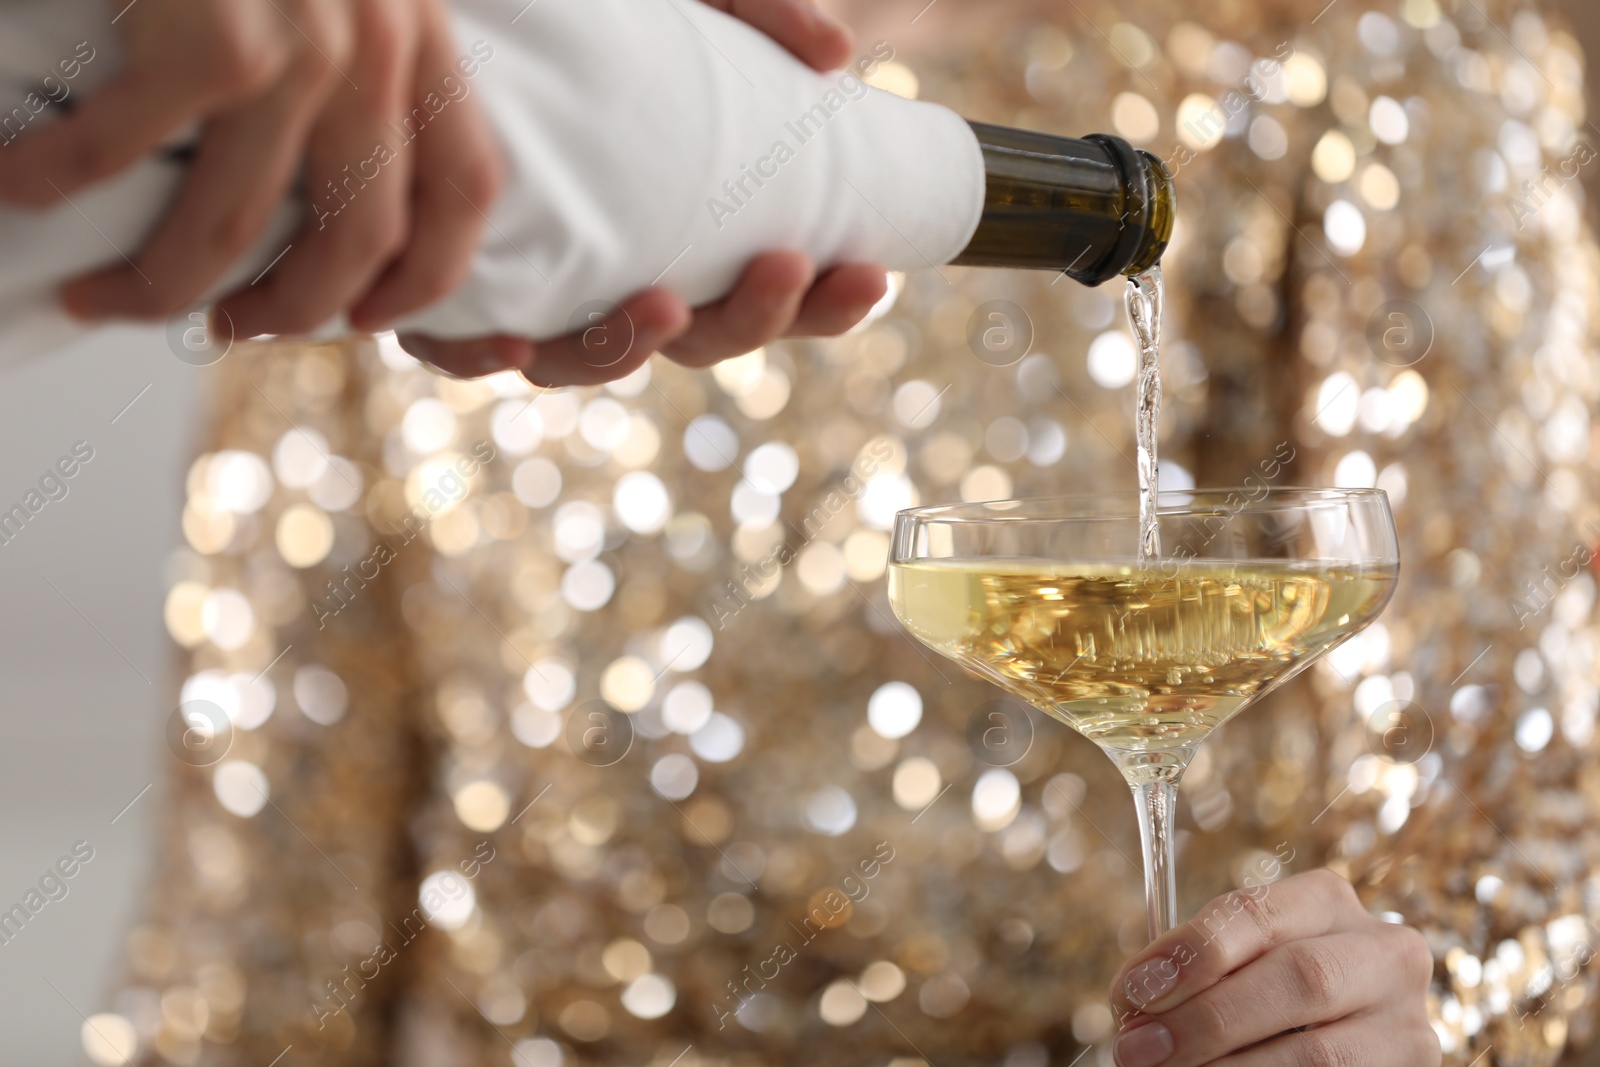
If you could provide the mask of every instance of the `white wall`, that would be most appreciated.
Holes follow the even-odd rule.
[[[69,883],[69,895],[45,906],[11,943],[0,945],[0,1067],[49,1067],[87,1063],[78,1040],[83,1016],[103,1009],[125,930],[144,883],[166,756],[162,734],[171,703],[171,659],[161,616],[163,562],[182,539],[178,521],[196,400],[207,374],[175,359],[160,331],[118,329],[33,364],[0,372],[0,512],[19,502],[47,469],[81,439],[93,445],[95,456],[70,482],[67,497],[47,504],[12,542],[0,546],[0,911],[8,910],[80,839],[94,847],[94,857]],[[118,813],[150,784],[155,785],[123,814]]]

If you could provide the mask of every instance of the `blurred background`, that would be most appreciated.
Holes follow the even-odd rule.
[[[169,551],[180,543],[179,513],[188,442],[196,431],[207,374],[174,358],[161,331],[121,329],[102,333],[36,364],[0,371],[0,511],[17,503],[45,470],[83,440],[95,455],[71,482],[68,496],[50,503],[0,553],[0,701],[6,715],[0,741],[0,912],[19,902],[53,863],[82,840],[94,856],[70,882],[68,896],[48,904],[0,953],[0,1067],[83,1064],[78,1032],[84,1016],[98,1010],[144,882],[154,817],[160,811],[165,728],[173,683],[162,616],[163,570]],[[1566,15],[1591,55],[1600,55],[1600,7],[1591,0],[1565,0]],[[1600,176],[1589,170],[1591,205],[1600,197]],[[1572,1063],[1600,1064],[1600,1052]],[[1600,103],[1591,80],[1591,110]]]

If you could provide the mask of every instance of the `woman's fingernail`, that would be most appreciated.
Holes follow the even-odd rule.
[[[1141,1008],[1147,1007],[1171,991],[1176,984],[1179,976],[1179,967],[1176,961],[1170,958],[1162,957],[1148,961],[1131,971],[1124,980],[1124,991],[1130,1002]]]
[[[1121,1067],[1157,1067],[1171,1057],[1175,1048],[1171,1032],[1161,1023],[1149,1023],[1124,1032],[1118,1036],[1113,1047],[1116,1063]]]

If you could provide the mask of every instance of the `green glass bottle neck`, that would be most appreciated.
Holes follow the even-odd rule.
[[[1098,285],[1117,276],[1137,274],[1159,262],[1172,234],[1174,197],[1171,177],[1158,159],[1110,135],[1070,138],[971,122],[984,155],[987,178],[985,205],[980,224],[966,250],[953,262],[959,265],[1011,267],[1062,271],[1086,285]]]

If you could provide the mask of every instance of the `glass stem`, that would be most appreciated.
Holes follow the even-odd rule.
[[[1149,937],[1152,942],[1177,924],[1174,826],[1176,814],[1177,785],[1160,779],[1133,785],[1133,791],[1139,818],[1143,858]]]

